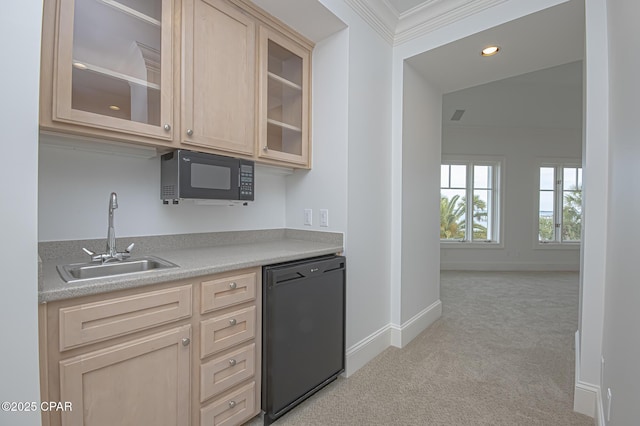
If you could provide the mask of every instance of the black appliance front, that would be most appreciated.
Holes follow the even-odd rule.
[[[180,198],[235,200],[254,200],[254,166],[252,161],[216,155],[182,150],[178,150],[179,160]]]
[[[334,255],[263,267],[263,357],[262,408],[265,412],[264,424],[268,425],[333,380],[345,370],[345,293],[346,261],[345,257]]]

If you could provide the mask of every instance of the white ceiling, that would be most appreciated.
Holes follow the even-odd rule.
[[[443,111],[442,122],[444,126],[505,127],[548,128],[581,130],[582,124],[582,61],[570,63],[508,78],[450,93],[443,95]],[[456,110],[465,110],[460,121],[452,121],[451,118]]]
[[[430,82],[446,93],[554,66],[582,60],[584,51],[584,6],[582,0],[573,0],[518,19],[423,53],[408,59],[409,63]],[[500,53],[492,57],[481,57],[480,50],[484,47],[495,43],[501,47]]]

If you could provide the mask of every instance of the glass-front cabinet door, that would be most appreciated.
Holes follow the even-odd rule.
[[[173,0],[60,0],[59,7],[58,36],[54,83],[53,111],[55,120],[143,136],[171,140],[173,119],[172,26]]]
[[[310,52],[296,43],[264,27],[260,27],[260,88],[259,107],[260,113],[258,147],[259,157],[310,167],[310,116],[309,112]]]

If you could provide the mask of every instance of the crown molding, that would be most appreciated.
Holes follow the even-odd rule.
[[[379,33],[382,37],[393,45],[401,44],[421,36],[442,27],[509,0],[426,0],[419,5],[402,13],[398,12],[387,0],[344,0],[347,4]]]
[[[346,3],[364,20],[386,41],[392,45],[394,44],[395,29],[398,22],[398,13],[386,0],[345,0]]]

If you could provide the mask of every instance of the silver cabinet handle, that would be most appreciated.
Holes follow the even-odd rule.
[[[237,362],[236,361],[235,359],[230,359],[229,362],[230,366],[235,366]]]
[[[268,151],[268,147],[266,146],[264,146],[263,149],[264,152],[267,152]]]
[[[236,319],[230,319],[229,322],[231,326],[235,326],[237,322]]]
[[[235,289],[237,288],[237,284],[235,282],[231,282],[229,285],[230,289]]]
[[[186,133],[187,133],[188,136],[192,136],[193,134],[193,130],[191,129],[187,129]]]
[[[234,408],[236,406],[236,402],[232,400],[228,402],[228,404],[230,408]]]
[[[190,339],[188,338],[183,338],[182,341],[182,345],[186,347],[187,346],[190,344]]]
[[[163,127],[166,132],[167,130],[167,132],[171,130],[171,125],[169,124],[165,124]]]

